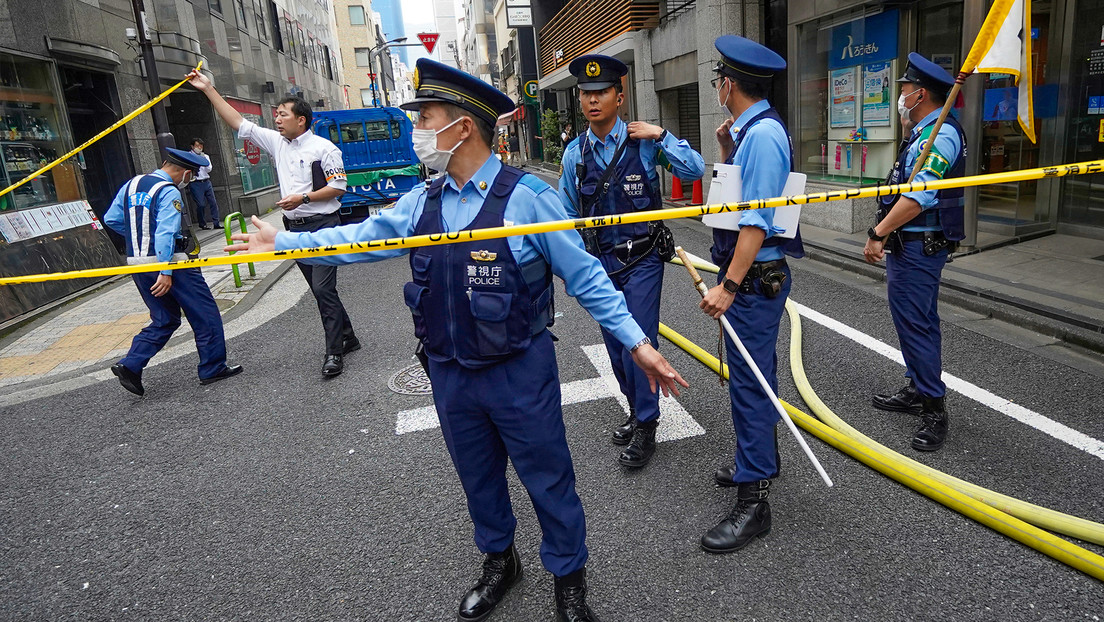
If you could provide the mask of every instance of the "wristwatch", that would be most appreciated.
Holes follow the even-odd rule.
[[[302,196],[302,204],[308,204],[311,202],[311,198],[310,198],[308,193],[303,193]]]
[[[634,345],[630,350],[630,352],[635,352],[639,348],[645,345],[649,345],[653,342],[646,336]]]
[[[668,133],[669,133],[667,129],[663,129],[662,133],[660,134],[659,138],[656,139],[656,142],[660,142],[661,143],[667,137]]]
[[[868,230],[867,234],[869,239],[875,241],[884,241],[886,237],[885,234],[881,236],[877,235],[875,227],[871,226]]]
[[[737,282],[727,278],[725,278],[723,282],[723,288],[728,292],[734,294],[738,293],[740,286]]]

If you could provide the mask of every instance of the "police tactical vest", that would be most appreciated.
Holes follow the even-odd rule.
[[[937,191],[937,202],[934,208],[927,209],[903,226],[926,226],[939,224],[947,240],[956,241],[964,239],[964,188],[952,188]],[[897,161],[886,180],[887,185],[905,183],[911,173],[906,164],[910,147],[919,140],[923,131],[913,133],[900,150]],[[962,150],[944,178],[962,177],[965,173],[966,138],[962,127],[954,117],[948,116],[944,122],[957,132],[962,146]],[[879,221],[884,217],[900,195],[896,194],[879,197]],[[937,222],[929,222],[929,216],[934,212]],[[920,143],[919,150],[923,150],[924,144]]]
[[[519,266],[506,238],[414,248],[410,254],[412,278],[404,287],[404,300],[412,311],[417,338],[423,342],[428,357],[439,362],[455,360],[464,367],[473,369],[488,366],[528,348],[533,337],[552,325],[552,273],[548,264],[541,257]],[[496,177],[480,211],[466,229],[504,226],[503,214],[511,193],[526,173],[504,165]],[[446,179],[442,176],[429,185],[422,214],[413,235],[443,234],[445,229],[441,211],[441,197]]]
[[[730,165],[734,163],[736,154],[749,129],[757,123],[765,119],[772,119],[781,125],[789,141],[789,150],[792,173],[794,164],[792,141],[785,123],[775,109],[772,107],[752,117],[738,133],[735,139],[733,148],[725,162]],[[727,266],[733,257],[739,232],[737,231],[713,228],[714,243],[711,252],[713,262],[719,266]],[[783,238],[775,236],[766,238],[762,244],[762,248],[779,247],[786,255],[796,258],[804,257],[804,251],[799,226],[797,233],[793,239]]]
[[[157,221],[158,200],[160,193],[175,185],[154,173],[134,177],[127,185],[124,213],[126,250],[129,257],[156,256],[155,240]],[[179,230],[173,236],[179,238]]]
[[[652,185],[639,153],[640,144],[638,139],[626,138],[625,150],[619,162],[607,164],[615,168],[609,178],[609,187],[594,206],[591,214],[579,214],[584,217],[596,217],[658,209],[663,206],[658,191]],[[579,141],[583,174],[575,176],[581,204],[587,203],[604,190],[599,185],[605,171],[596,164],[593,148],[587,148],[590,142],[584,135]],[[628,240],[646,237],[650,233],[648,223],[634,223],[597,228],[599,247],[602,254],[613,254],[613,247]]]

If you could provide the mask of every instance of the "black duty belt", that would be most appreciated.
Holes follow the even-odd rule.
[[[904,242],[923,240],[927,237],[943,237],[942,231],[898,231],[901,238]]]
[[[785,258],[766,262],[758,262],[752,263],[747,272],[745,278],[757,279],[774,269],[780,269],[788,264]]]
[[[317,214],[301,218],[292,218],[284,217],[284,221],[291,225],[295,225],[299,226],[313,223],[333,215],[333,213],[327,213],[323,214]]]

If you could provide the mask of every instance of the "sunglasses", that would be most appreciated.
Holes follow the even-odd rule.
[[[711,87],[715,89],[717,88],[718,83],[723,83],[723,80],[727,79],[726,78],[726,77],[725,77],[720,76],[716,77],[710,81]]]

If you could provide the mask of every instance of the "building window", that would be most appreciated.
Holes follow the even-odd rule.
[[[300,24],[297,21],[298,44],[300,55],[300,59],[304,66],[309,67],[309,56],[305,34],[305,32]]]
[[[209,9],[213,12],[221,15],[222,11],[221,6],[221,0],[208,0]]]
[[[323,45],[323,60],[325,68],[325,74],[328,80],[334,80],[333,69],[330,60],[331,55],[329,47],[327,45]]]
[[[282,52],[286,51],[285,44],[286,36],[281,27],[281,21],[278,7],[273,0],[269,0],[269,8],[274,42],[274,46],[277,50]]]
[[[285,52],[287,52],[292,60],[297,60],[297,45],[295,37],[295,33],[292,22],[289,15],[285,11],[283,24],[285,47]]]
[[[366,25],[365,12],[363,6],[356,5],[352,5],[348,7],[350,25]]]
[[[254,19],[256,27],[256,33],[258,38],[263,41],[268,41],[268,34],[266,21],[264,17],[263,0],[253,0],[253,7]]]
[[[272,157],[250,141],[241,139],[234,132],[235,157],[242,183],[244,194],[276,185],[276,174]],[[255,123],[263,127],[260,105],[254,103],[230,98],[226,101],[246,119]]]
[[[357,67],[370,67],[370,59],[369,52],[370,48],[354,48]]]
[[[247,15],[245,7],[244,0],[234,0],[235,3],[239,29],[243,30],[247,30]]]

